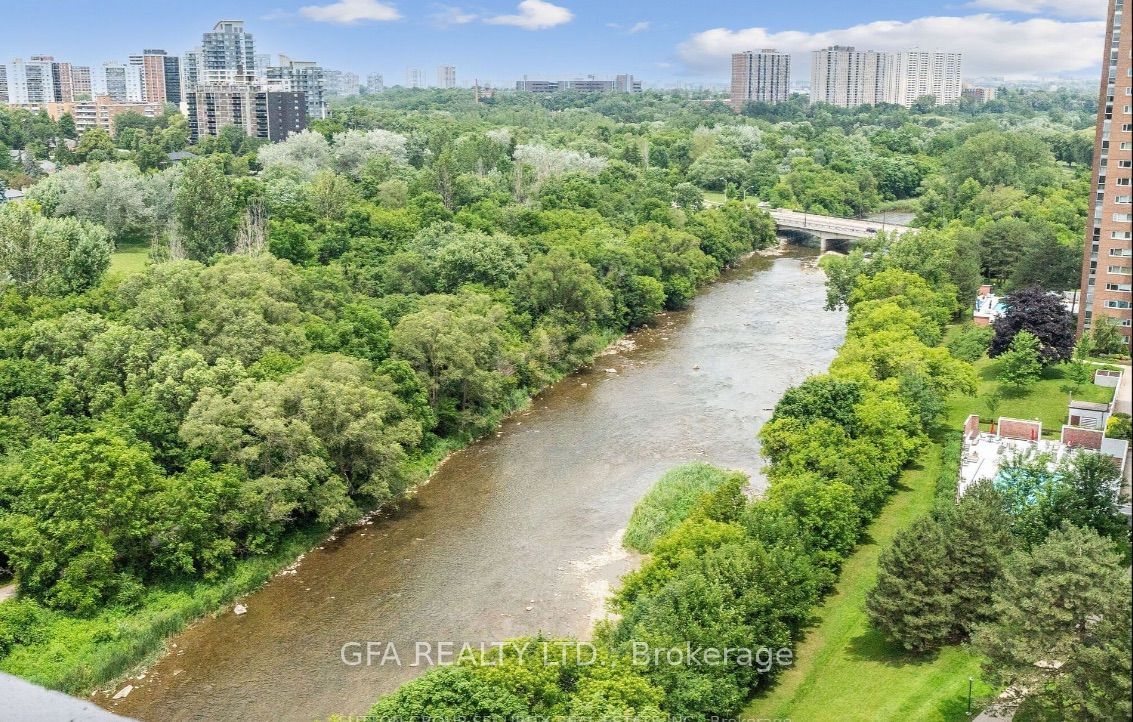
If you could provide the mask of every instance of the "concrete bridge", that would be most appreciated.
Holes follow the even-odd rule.
[[[877,221],[848,219],[821,215],[784,209],[766,209],[775,221],[779,231],[794,234],[804,234],[812,236],[819,240],[822,253],[834,246],[844,246],[855,240],[872,237],[879,232],[895,233],[899,235],[911,231],[911,227]]]

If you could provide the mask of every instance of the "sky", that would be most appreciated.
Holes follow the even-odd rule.
[[[98,65],[107,60],[121,61],[144,48],[161,48],[178,54],[200,43],[200,35],[220,19],[242,19],[254,37],[257,52],[315,61],[329,68],[384,75],[386,85],[404,84],[406,67],[424,67],[432,83],[437,65],[456,65],[458,84],[465,85],[476,79],[507,87],[522,77],[547,78],[630,73],[649,84],[728,82],[731,52],[772,47],[793,53],[792,72],[797,80],[809,77],[809,51],[837,43],[878,50],[920,49],[962,51],[964,78],[1001,77],[1016,79],[1098,73],[1104,36],[1105,0],[651,0],[237,0],[0,0],[0,59],[45,54],[77,64]]]

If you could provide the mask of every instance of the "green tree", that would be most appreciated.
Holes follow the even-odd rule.
[[[45,218],[37,214],[32,204],[5,204],[0,210],[0,268],[6,278],[0,279],[0,288],[11,285],[24,295],[33,293],[58,294],[82,292],[96,285],[109,266],[112,247],[108,234],[102,227],[70,218]]]
[[[999,355],[998,372],[998,380],[1016,389],[1024,389],[1028,387],[1040,378],[1042,370],[1042,365],[1039,353],[1039,340],[1034,335],[1027,331],[1021,331],[1014,336],[1009,349]]]
[[[230,182],[216,162],[206,158],[192,161],[186,164],[174,196],[174,216],[178,232],[186,257],[200,261],[210,261],[216,254],[230,250],[235,236],[235,224],[237,211]]]
[[[1097,315],[1092,321],[1089,337],[1093,350],[1101,354],[1129,354],[1129,348],[1117,322],[1114,318],[1106,315]]]
[[[980,326],[973,324],[965,324],[958,333],[948,340],[947,346],[951,354],[959,359],[969,362],[975,362],[982,358],[986,353],[994,331],[990,326]]]
[[[154,498],[165,486],[164,476],[143,447],[131,444],[106,431],[64,436],[55,441],[39,441],[29,449],[19,466],[8,470],[3,481],[3,496],[12,500],[12,509],[0,518],[4,549],[17,573],[23,591],[54,606],[86,613],[122,592],[136,588],[136,578],[145,573],[156,516]]]
[[[974,646],[986,659],[984,668],[987,679],[1026,692],[1028,703],[1056,719],[1101,720],[1128,719],[1133,712],[1130,690],[1130,643],[1131,589],[1128,568],[1112,550],[1111,542],[1090,531],[1068,525],[1051,533],[1047,540],[1030,552],[1019,552],[1006,566],[1003,580],[994,594],[994,620],[978,630],[974,637]]]
[[[592,267],[584,261],[574,258],[564,251],[555,248],[547,254],[536,257],[523,270],[516,279],[511,289],[517,307],[527,311],[536,317],[558,312],[584,326],[593,323],[609,313],[611,294],[600,284]]]
[[[286,219],[271,222],[268,240],[268,249],[273,255],[290,261],[298,265],[305,265],[313,261],[317,253],[317,249],[313,238],[315,231],[311,226]]]
[[[948,557],[945,533],[938,521],[932,518],[922,518],[894,537],[892,544],[883,551],[879,559],[878,581],[867,597],[866,607],[872,624],[883,631],[886,636],[906,649],[921,652],[935,649],[951,637],[954,621],[953,601],[948,588]]]

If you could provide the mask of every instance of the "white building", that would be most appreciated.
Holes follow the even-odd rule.
[[[889,53],[885,102],[910,107],[921,97],[934,96],[937,105],[944,105],[957,101],[962,94],[961,71],[961,53],[916,51]]]
[[[410,67],[406,69],[406,87],[411,88],[422,88],[427,87],[427,81],[424,69]]]
[[[959,100],[961,92],[961,54],[948,52],[910,51],[894,52],[858,51],[854,47],[833,46],[812,53],[810,98],[812,103],[822,102],[841,107],[853,107],[865,104],[888,103],[911,107],[919,98],[933,96],[938,106]]]
[[[201,62],[202,51],[199,47],[185,52],[181,57],[180,70],[180,78],[181,98],[183,103],[187,98],[187,94],[193,91],[200,82],[202,77]]]
[[[55,101],[55,83],[52,61],[32,60],[25,61],[20,58],[14,58],[8,63],[0,67],[0,102],[16,105],[35,105]]]
[[[202,84],[249,83],[254,81],[256,69],[256,61],[253,36],[245,31],[243,21],[235,20],[223,20],[216,23],[212,31],[203,34],[200,55],[200,77],[198,82]]]
[[[328,96],[335,97],[346,97],[357,95],[360,89],[360,80],[358,74],[351,72],[326,69],[323,71],[324,77],[325,91]]]
[[[437,82],[437,87],[447,89],[451,89],[456,87],[456,70],[455,66],[449,65],[441,65],[436,68]]]
[[[368,93],[379,93],[384,91],[384,76],[380,73],[372,73],[367,76],[367,81],[366,88]]]

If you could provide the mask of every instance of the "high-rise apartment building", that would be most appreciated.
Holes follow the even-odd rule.
[[[95,79],[94,86],[94,96],[106,96],[119,102],[141,103],[146,101],[144,67],[139,63],[132,63],[125,65],[112,61],[104,63]]]
[[[923,97],[932,96],[938,106],[957,101],[961,94],[961,54],[946,52],[906,51],[889,53],[866,50],[861,51],[845,46],[833,46],[812,53],[811,84],[811,102],[821,102],[842,107],[853,107],[865,104],[890,103],[909,107]]]
[[[406,69],[406,87],[411,88],[423,88],[427,86],[427,81],[424,69],[410,67]]]
[[[85,100],[92,98],[92,87],[91,68],[88,66],[81,66],[71,65],[71,77],[73,96],[75,100]]]
[[[187,94],[188,118],[191,139],[195,142],[205,136],[216,136],[225,126],[241,127],[249,136],[279,141],[294,133],[301,131],[307,127],[306,101],[302,92],[264,89],[248,83],[229,83],[225,84],[200,84]]]
[[[150,103],[164,103],[166,95],[165,68],[164,59],[166,55],[165,50],[147,49],[142,54],[129,56],[129,65],[140,69],[142,81],[142,101]]]
[[[271,66],[271,54],[255,54],[255,76],[257,80],[267,80],[267,69]]]
[[[758,51],[749,51],[732,54],[731,97],[732,110],[740,111],[747,102],[779,103],[787,101],[790,96],[790,78],[791,62],[790,55],[773,49],[765,49]]]
[[[447,65],[439,65],[436,70],[437,80],[437,87],[445,89],[451,89],[456,87],[456,70],[455,66]]]
[[[55,83],[53,61],[45,56],[37,56],[26,61],[20,58],[15,58],[3,66],[3,77],[0,81],[0,102],[15,105],[37,105],[55,101]]]
[[[326,69],[323,72],[326,95],[333,97],[347,97],[359,94],[360,82],[358,74],[351,72]]]
[[[182,98],[181,79],[181,59],[175,55],[165,55],[163,59],[163,65],[165,92],[164,102],[175,104],[180,103]]]
[[[268,66],[265,70],[265,83],[269,89],[300,92],[304,94],[308,119],[324,119],[327,115],[325,70],[312,61],[300,61],[281,54],[278,66]]]
[[[367,76],[366,89],[368,93],[379,93],[384,91],[384,76],[380,73],[372,73]]]
[[[881,102],[885,95],[887,59],[885,54],[872,51],[859,51],[851,46],[832,46],[812,53],[810,97],[812,103],[822,102],[841,107],[850,107]]]
[[[202,51],[199,47],[182,53],[181,62],[181,67],[180,84],[182,92],[182,101],[187,100],[187,94],[193,90],[198,84],[202,82]]]
[[[71,102],[74,98],[72,74],[72,67],[70,63],[55,61],[54,56],[39,55],[30,57],[33,62],[50,63],[52,70],[52,101],[57,102]]]
[[[200,55],[200,77],[198,82],[210,84],[237,83],[251,83],[255,78],[255,53],[253,36],[245,31],[243,21],[233,20],[223,20],[216,23],[212,31],[203,34]]]
[[[1095,143],[1091,205],[1085,238],[1078,325],[1080,332],[1089,330],[1101,316],[1108,316],[1118,323],[1128,345],[1133,337],[1133,210],[1133,60],[1133,8],[1128,7],[1130,0],[1109,0]]]
[[[949,52],[904,51],[887,54],[884,102],[910,107],[921,98],[932,95],[937,105],[945,105],[960,99],[962,90],[961,75],[961,54]]]

